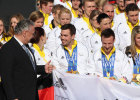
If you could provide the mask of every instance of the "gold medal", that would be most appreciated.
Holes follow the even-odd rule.
[[[140,75],[139,73],[136,77],[137,81],[140,82]]]
[[[107,77],[110,77],[110,73],[108,71],[107,73]]]

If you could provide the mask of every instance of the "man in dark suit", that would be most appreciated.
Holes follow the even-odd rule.
[[[35,60],[33,55],[32,54],[32,53],[28,47],[29,46],[24,46],[28,44],[31,38],[32,38],[35,31],[34,28],[34,24],[29,20],[24,20],[17,24],[17,25],[15,29],[15,34],[12,39],[3,46],[0,51],[0,73],[2,80],[2,86],[4,91],[2,95],[0,94],[1,96],[5,94],[6,100],[38,100],[38,95],[36,86],[37,74],[38,73],[45,73],[45,72],[49,73],[53,70],[51,70],[52,67],[49,62],[44,66],[36,66]]]

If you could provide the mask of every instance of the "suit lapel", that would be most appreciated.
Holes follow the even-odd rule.
[[[29,66],[32,66],[31,68],[34,70],[33,66],[28,55],[27,54],[20,44],[19,44],[15,38],[13,37],[11,40],[11,42],[13,42],[15,49],[16,47],[16,52],[20,54],[21,57],[25,60],[27,60],[25,61],[31,65]],[[35,61],[35,60],[34,59],[34,61]]]

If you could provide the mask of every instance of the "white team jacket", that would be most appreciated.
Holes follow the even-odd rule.
[[[116,28],[117,27],[121,24],[127,23],[125,16],[125,13],[120,13],[122,14],[116,15],[116,17],[114,19],[114,23],[116,24]]]
[[[88,62],[89,60],[89,54],[87,48],[82,44],[78,42],[77,43],[77,51],[78,55],[77,60],[77,69],[80,74],[84,74],[93,72],[92,68],[93,69],[89,64]],[[67,71],[68,67],[68,62],[67,62],[64,49],[62,45],[61,45],[57,48],[56,53],[57,54],[53,57],[56,62],[57,60],[57,63],[55,63],[56,68],[60,69],[65,72]]]
[[[54,5],[60,4],[61,5],[65,6],[65,4],[59,0],[54,0]]]
[[[45,24],[42,28],[43,28],[46,34],[46,37],[48,37],[49,33],[52,31],[49,25],[46,26]]]
[[[96,33],[91,33],[93,32],[89,29],[86,30],[82,33],[81,34],[83,38],[83,44],[84,44],[88,47],[89,53],[91,53],[92,56],[94,52],[100,48],[101,48],[102,45],[101,41],[101,37]]]
[[[117,33],[119,37],[120,41],[119,49],[122,51],[126,48],[125,47],[129,46],[131,43],[131,31],[128,25],[126,24],[120,24],[117,30],[118,33]],[[140,23],[139,22],[139,24],[140,24]]]
[[[74,24],[75,28],[76,26],[76,30],[77,30],[81,33],[82,33],[88,29],[89,29],[87,23],[82,19],[84,18],[81,18],[77,20]]]
[[[120,51],[116,49],[115,61],[114,66],[114,75],[116,75],[118,79],[122,78],[123,76],[127,78],[130,83],[131,80],[133,75],[131,74],[133,74],[133,70],[129,63],[127,58],[125,54]],[[96,74],[100,76],[103,77],[102,60],[101,62],[101,49],[97,51],[96,51],[93,56],[93,58],[92,58],[95,64],[95,69],[94,67],[95,73]]]
[[[48,37],[47,44],[47,48],[52,52],[53,52],[60,46],[61,42],[60,36],[61,30],[58,26],[54,28],[50,33]],[[81,36],[77,30],[76,32],[75,39],[80,42],[81,40],[82,42]]]
[[[95,32],[96,33],[91,33],[93,32],[89,29],[86,30],[82,33],[81,34],[83,38],[84,42],[83,40],[83,44],[84,44],[88,47],[90,52],[93,53],[100,48],[101,48],[102,44],[101,41],[101,37]],[[117,34],[115,34],[115,39],[116,37],[115,42],[115,44],[114,44],[117,49],[119,44],[119,39]],[[112,31],[113,29],[115,27],[112,27]]]
[[[122,13],[118,15],[114,18],[114,24],[117,26],[115,27],[119,27],[120,24],[126,24],[127,22],[125,15],[125,13]],[[139,19],[140,21],[140,17],[139,15]]]
[[[37,66],[38,65],[45,65],[47,62],[46,63],[40,55],[38,51],[33,47],[31,47],[32,50],[34,54]],[[50,61],[52,57],[52,56],[49,50],[44,48],[44,50],[43,50],[45,54],[45,59],[48,61]]]
[[[140,10],[140,1],[138,1],[137,5],[139,8]]]

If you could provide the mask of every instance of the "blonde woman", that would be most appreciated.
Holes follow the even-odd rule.
[[[70,10],[66,8],[63,9],[62,8],[58,16],[58,17],[60,24],[61,25],[59,25],[52,30],[49,34],[47,42],[47,47],[50,51],[54,52],[56,49],[61,43],[60,37],[61,27],[62,26],[66,24],[69,24],[71,21],[72,16]]]
[[[133,77],[132,82],[134,82],[138,84],[140,84],[140,26],[135,26],[132,31],[131,40],[131,45],[127,47],[126,48],[125,52],[129,59],[129,61],[131,65],[133,68]]]
[[[44,18],[43,14],[39,11],[34,11],[30,14],[29,19],[33,21],[35,25],[35,27],[43,27],[44,23]]]
[[[60,37],[61,33],[60,35],[61,31],[61,26],[65,25],[66,24],[70,24],[71,23],[72,15],[69,9],[65,8],[61,10],[58,16],[60,24],[61,25],[59,25],[53,29],[50,33],[48,37],[47,43],[47,47],[50,51],[54,53],[56,49],[60,46],[61,42]],[[81,37],[79,33],[77,31],[76,33],[76,40],[80,41]]]

